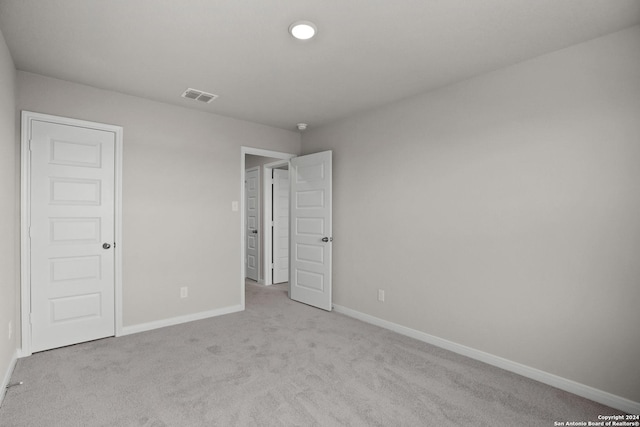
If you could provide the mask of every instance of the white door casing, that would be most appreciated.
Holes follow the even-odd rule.
[[[290,180],[290,295],[291,299],[329,311],[332,311],[332,287],[331,276],[332,234],[332,151],[326,151],[290,159]]]
[[[115,169],[116,132],[39,120],[30,120],[30,151],[29,226],[30,248],[31,352],[49,349],[115,335],[115,246],[116,239],[115,204]]]
[[[246,224],[246,277],[253,280],[258,281],[259,277],[260,259],[260,244],[259,231],[260,209],[260,167],[246,169],[245,178],[246,185],[245,190],[245,204],[246,214],[245,218]]]
[[[289,281],[289,180],[289,170],[273,169],[273,249],[272,253],[273,259],[273,284]]]

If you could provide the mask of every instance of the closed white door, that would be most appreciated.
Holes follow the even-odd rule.
[[[275,169],[273,171],[273,272],[273,284],[289,281],[289,180],[289,170]]]
[[[290,295],[291,299],[326,310],[332,311],[332,285],[331,276],[332,234],[332,151],[302,156],[290,159],[290,216],[291,220],[290,257]]]
[[[246,258],[245,265],[247,278],[257,281],[259,277],[259,240],[260,186],[259,167],[247,169],[245,173],[245,192],[246,198],[245,202],[246,212],[246,227],[245,231],[246,241]]]
[[[30,191],[31,287],[31,323],[32,351],[39,351],[111,336],[115,334],[115,285],[114,262],[115,208],[114,180],[115,136],[113,132],[33,120],[31,127],[30,155],[31,161]]]

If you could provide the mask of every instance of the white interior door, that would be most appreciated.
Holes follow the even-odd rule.
[[[246,199],[245,201],[246,213],[245,217],[246,225],[245,231],[246,241],[246,258],[245,265],[247,278],[258,281],[259,275],[259,258],[260,252],[259,239],[260,189],[260,184],[259,167],[245,170],[245,180],[246,184],[245,195]]]
[[[289,281],[289,180],[289,170],[275,169],[273,171],[273,252],[273,284]]]
[[[290,295],[291,299],[329,311],[332,307],[331,259],[332,251],[332,151],[327,151],[293,158],[290,162],[290,237]]]
[[[115,136],[113,132],[33,120],[31,127],[30,155],[31,161],[30,194],[30,222],[31,331],[32,351],[39,351],[115,335],[115,274],[114,270],[115,202]]]

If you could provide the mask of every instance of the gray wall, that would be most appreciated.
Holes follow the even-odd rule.
[[[640,401],[640,127],[640,26],[546,55],[302,134],[304,153],[334,149],[334,303],[600,389],[636,401]],[[377,289],[386,289],[386,303],[377,302]]]
[[[231,202],[240,200],[241,160],[241,145],[298,154],[300,148],[300,137],[298,133],[219,116],[23,72],[18,72],[17,108],[26,110],[119,125],[124,127],[123,176],[123,293],[124,327],[227,307],[240,304],[241,259],[240,234],[240,213],[231,211]],[[180,286],[189,286],[189,298],[179,299]]]
[[[19,220],[18,216],[19,208],[17,172],[18,168],[15,141],[15,68],[3,36],[0,31],[0,387],[12,359],[16,354],[16,322],[17,286],[19,274],[17,244],[19,238],[18,231]],[[11,321],[13,326],[13,337],[8,340],[8,329]],[[0,390],[0,397],[4,394],[4,390]]]

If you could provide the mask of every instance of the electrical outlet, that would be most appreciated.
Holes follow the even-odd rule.
[[[385,301],[385,291],[381,289],[378,289],[378,301],[383,302]]]
[[[188,296],[188,287],[181,287],[180,290],[180,298],[187,298]]]
[[[13,329],[12,320],[10,320],[8,326],[8,338],[10,341],[12,337]]]

